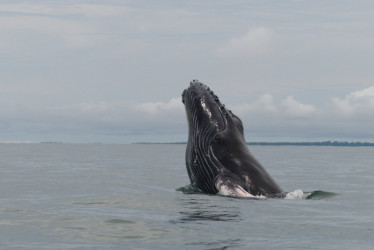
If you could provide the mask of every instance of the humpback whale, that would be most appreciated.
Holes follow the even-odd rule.
[[[182,101],[185,105],[188,127],[188,140],[185,157],[187,172],[192,186],[197,188],[206,193],[224,195],[222,196],[257,198],[260,197],[277,197],[282,196],[283,191],[259,162],[254,157],[250,152],[245,141],[242,121],[230,110],[225,107],[210,88],[197,80],[193,80],[188,88],[183,91],[182,96]]]

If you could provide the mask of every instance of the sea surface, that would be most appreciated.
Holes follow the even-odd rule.
[[[374,147],[277,146],[249,146],[251,151],[283,189],[291,193],[285,199],[240,199],[204,194],[191,190],[184,162],[185,145],[126,145],[84,144],[0,144],[0,249],[374,249]]]

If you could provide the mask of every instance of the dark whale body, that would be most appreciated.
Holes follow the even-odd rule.
[[[186,151],[186,166],[191,185],[198,188],[202,191],[211,194],[218,194],[226,196],[241,197],[278,197],[282,196],[283,191],[257,160],[250,153],[244,139],[243,126],[241,120],[223,105],[213,91],[205,85],[195,80],[190,83],[190,87],[184,90],[182,98],[185,107],[189,130],[188,141]]]

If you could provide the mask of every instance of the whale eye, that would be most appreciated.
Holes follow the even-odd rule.
[[[223,143],[224,141],[223,137],[221,136],[223,135],[217,134],[216,134],[214,138],[214,141],[217,143]]]

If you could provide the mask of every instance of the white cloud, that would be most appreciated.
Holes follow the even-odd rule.
[[[131,133],[138,133],[137,130],[143,130],[144,133],[147,130],[152,131],[173,129],[176,124],[185,123],[183,105],[180,98],[173,98],[166,102],[141,103],[130,101],[120,101],[114,102],[102,101],[87,103],[83,103],[58,107],[47,108],[45,115],[51,121],[58,121],[57,123],[64,121],[72,121],[78,125],[78,126],[90,124],[89,127],[100,127],[102,126],[115,127],[121,130],[126,129]]]
[[[343,98],[333,97],[327,102],[318,106],[304,103],[295,99],[292,95],[280,100],[276,100],[273,95],[268,93],[263,95],[256,100],[250,103],[243,103],[235,105],[232,108],[234,113],[236,113],[240,116],[256,115],[258,117],[264,116],[269,117],[273,116],[279,118],[291,120],[295,119],[299,121],[303,119],[307,121],[313,120],[325,123],[330,121],[337,122],[345,122],[352,123],[356,120],[365,121],[374,121],[374,85],[365,89],[351,92]]]
[[[345,96],[346,97],[341,99],[339,98],[333,98],[332,101],[333,108],[341,115],[344,117],[354,117],[358,118],[359,117],[363,119],[374,119],[374,85],[365,89],[353,92]]]
[[[255,113],[259,112],[264,113],[274,113],[278,112],[277,108],[275,105],[273,96],[270,94],[263,94],[257,101],[256,99],[253,103],[247,104],[249,103],[244,103],[237,105],[233,106],[233,111],[238,114],[242,114],[244,115],[248,113]]]
[[[27,132],[31,134],[50,134],[85,135],[114,136],[120,141],[116,136],[125,136],[141,135],[156,136],[162,141],[163,135],[174,134],[182,138],[187,132],[187,128],[184,109],[179,96],[166,101],[152,102],[118,101],[114,102],[106,101],[89,102],[71,105],[47,108],[35,110],[29,109],[0,115],[8,122],[2,133],[11,134],[16,134],[20,131]],[[261,96],[255,101],[230,107],[229,101],[225,104],[242,119],[247,136],[247,140],[252,140],[254,136],[258,137],[287,138],[369,138],[374,135],[372,131],[372,124],[374,120],[374,86],[366,89],[353,92],[341,99],[334,98],[323,106],[316,106],[297,101],[291,96],[278,100],[268,93]],[[367,117],[358,121],[357,117]],[[349,116],[340,114],[349,112]],[[341,113],[335,111],[340,108]]]
[[[232,107],[233,112],[239,116],[243,121],[246,133],[252,136],[282,138],[295,138],[299,137],[306,138],[335,138],[339,140],[350,138],[367,138],[357,140],[374,140],[373,124],[374,120],[374,85],[368,88],[350,93],[343,98],[332,97],[329,101],[318,106],[304,103],[296,100],[293,96],[289,96],[283,99],[277,100],[270,94],[265,94],[258,99],[250,103],[245,103],[238,105]]]
[[[247,33],[240,37],[236,37],[231,39],[228,44],[225,45],[217,50],[216,53],[219,56],[230,59],[242,60],[244,61],[262,56],[266,54],[270,51],[273,33],[270,29],[262,27],[250,29]]]
[[[295,100],[293,96],[289,96],[284,100],[282,101],[281,105],[284,109],[286,115],[293,117],[308,117],[316,112],[316,107],[312,106],[314,105],[304,104]]]
[[[257,100],[256,106],[262,106],[264,110],[268,111],[269,112],[276,112],[277,109],[276,108],[274,103],[274,99],[272,95],[268,94],[264,94],[266,95],[261,96],[258,101]]]
[[[260,114],[265,114],[270,116],[272,115],[285,117],[292,118],[299,118],[308,117],[313,114],[317,112],[317,108],[314,106],[309,104],[305,104],[294,99],[293,96],[289,96],[285,99],[279,102],[275,102],[274,97],[268,93],[263,95],[257,100],[249,104],[247,103],[241,104],[234,107],[234,112],[245,115],[249,113]]]
[[[173,98],[171,99],[167,102],[156,102],[142,103],[137,105],[136,110],[137,110],[150,114],[154,115],[159,114],[166,111],[166,112],[179,111],[183,111],[183,105],[181,101],[181,100],[180,96],[179,98]]]

